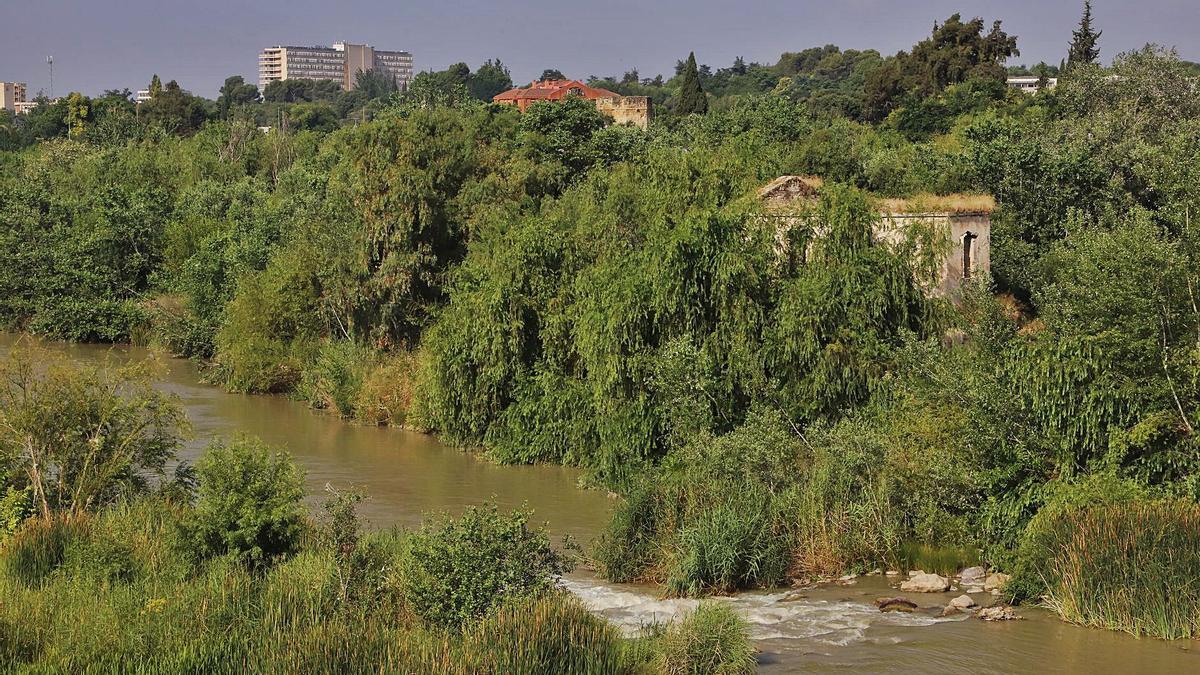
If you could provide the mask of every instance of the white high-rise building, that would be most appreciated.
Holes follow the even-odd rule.
[[[259,56],[259,85],[261,90],[272,82],[289,79],[312,79],[337,81],[345,91],[355,88],[358,73],[373,70],[389,75],[401,89],[406,88],[413,76],[413,61],[410,52],[376,50],[372,46],[339,42],[330,47],[277,46],[264,49]]]

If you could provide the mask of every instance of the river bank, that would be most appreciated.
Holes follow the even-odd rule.
[[[904,594],[927,610],[911,614],[881,613],[870,603],[878,596],[898,594],[883,577],[860,577],[853,586],[827,586],[803,591],[800,598],[784,592],[751,592],[723,599],[750,623],[765,671],[860,672],[1039,672],[1052,662],[1055,673],[1184,672],[1200,667],[1200,647],[1190,640],[1170,643],[1066,625],[1044,610],[1022,607],[1022,621],[988,625],[965,616],[942,618],[931,615],[957,594]],[[281,397],[233,395],[200,383],[195,367],[189,361],[166,358],[160,387],[180,397],[193,424],[193,437],[184,454],[191,457],[213,438],[247,433],[288,450],[307,471],[308,493],[314,501],[327,483],[360,485],[372,497],[361,505],[369,527],[413,526],[429,511],[457,510],[492,498],[504,509],[527,503],[555,536],[570,535],[586,545],[601,531],[612,503],[604,494],[577,488],[578,471],[556,466],[500,466],[448,447],[429,436],[393,429],[358,426],[309,411],[304,405]],[[695,600],[662,600],[654,587],[605,583],[581,572],[567,577],[564,584],[592,610],[628,630],[677,618],[696,606]],[[138,359],[150,354],[141,348],[57,344],[77,360]],[[0,338],[0,349],[9,347],[14,337]]]

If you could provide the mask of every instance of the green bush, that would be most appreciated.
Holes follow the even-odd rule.
[[[616,581],[652,580],[666,582],[671,593],[685,595],[732,592],[739,589],[771,586],[785,579],[790,564],[793,541],[792,515],[786,507],[794,497],[800,480],[799,440],[777,413],[756,413],[740,428],[721,437],[701,434],[668,458],[663,469],[650,471],[632,485],[625,500],[618,506],[596,547],[595,556],[605,578]]]
[[[301,500],[304,495],[304,475],[286,453],[274,452],[259,440],[243,438],[228,444],[218,442],[209,447],[197,464],[199,483],[197,505],[186,530],[195,552],[200,558],[229,554],[253,566],[266,565],[297,550],[304,527],[304,511]]]
[[[62,354],[45,349],[30,340],[22,340],[0,360],[0,476],[0,487],[30,490],[34,509],[45,519],[55,512],[79,512],[96,510],[128,495],[148,492],[154,479],[165,480],[165,466],[173,459],[188,425],[178,398],[154,388],[155,365],[151,362],[137,362],[120,367],[79,364]]]
[[[1048,527],[1058,532],[1062,545],[1047,566],[1053,579],[1047,591],[1046,604],[1067,621],[1166,639],[1194,639],[1200,636],[1200,507],[1193,502],[1163,501],[1088,507],[1064,512]]]
[[[410,416],[413,411],[416,367],[416,355],[405,352],[386,356],[364,377],[354,408],[359,419],[369,424],[402,426],[411,422]]]
[[[636,652],[625,647],[617,629],[603,619],[591,614],[578,600],[566,593],[553,592],[538,598],[513,600],[500,606],[466,632],[464,644],[467,661],[463,670],[481,675],[538,675],[546,673],[561,673],[565,675],[614,675],[634,672]]]
[[[367,347],[348,340],[331,340],[321,344],[312,362],[306,365],[297,388],[297,394],[315,408],[331,410],[346,418],[354,417],[366,377],[373,369],[378,358],[376,353]]]
[[[572,568],[572,560],[551,548],[545,529],[529,529],[530,513],[521,511],[501,515],[493,503],[480,507],[470,507],[458,518],[441,515],[427,522],[410,537],[401,573],[404,596],[412,610],[424,620],[434,625],[454,629],[482,616],[491,608],[509,599],[536,596],[553,588],[556,577]]]
[[[714,602],[701,602],[692,614],[669,627],[661,637],[659,666],[664,675],[747,675],[756,672],[755,650],[751,644],[746,623],[727,606]]]

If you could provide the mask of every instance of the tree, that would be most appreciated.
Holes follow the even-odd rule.
[[[1092,26],[1092,11],[1091,0],[1085,0],[1083,14],[1080,21],[1079,28],[1074,31],[1067,58],[1066,65],[1068,69],[1081,65],[1088,65],[1097,63],[1100,51],[1096,44],[1103,31],[1095,31]]]
[[[158,74],[154,74],[149,84],[148,89],[151,98],[158,96],[162,90],[162,84]]]
[[[701,86],[694,52],[690,53],[683,70],[678,103],[676,107],[676,112],[681,115],[698,114],[705,114],[708,110],[707,96]]]
[[[159,93],[146,103],[143,116],[148,122],[158,125],[164,129],[178,134],[188,134],[200,129],[206,118],[204,103],[201,99],[183,90],[176,81],[172,80],[165,85]]]
[[[228,118],[230,110],[234,107],[252,103],[258,100],[259,94],[257,86],[252,84],[247,84],[242,76],[231,76],[226,79],[220,91],[220,95],[217,102],[221,118]]]
[[[304,530],[304,473],[286,453],[274,451],[256,439],[242,438],[230,444],[214,443],[198,462],[199,492],[195,513],[187,528],[189,536],[201,557],[233,554],[239,561],[254,567],[261,567],[295,551]]]
[[[83,133],[85,121],[88,119],[89,111],[89,103],[88,99],[78,92],[72,92],[68,97],[66,114],[64,120],[67,126],[68,137],[78,137]]]
[[[490,102],[495,95],[513,88],[513,83],[509,71],[498,58],[493,60],[489,60],[479,67],[470,77],[468,85],[468,90],[472,96],[482,101]]]
[[[359,71],[356,75],[354,90],[364,93],[369,100],[384,98],[399,90],[398,84],[394,78],[381,71],[374,69]]]
[[[30,490],[36,508],[44,518],[56,512],[76,513],[97,509],[123,496],[150,489],[154,477],[163,478],[167,464],[175,457],[187,420],[176,398],[154,388],[150,365],[137,363],[120,369],[78,365],[64,356],[25,342],[14,348],[0,364],[0,486]]]
[[[552,80],[564,80],[568,79],[560,70],[551,68],[552,69],[545,69],[539,78],[539,81]]]

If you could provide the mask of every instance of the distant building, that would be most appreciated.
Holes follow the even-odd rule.
[[[22,104],[27,102],[27,89],[25,83],[11,82],[0,82],[0,107],[14,113],[18,111],[18,104]]]
[[[135,104],[141,104],[150,101],[152,97],[150,91],[147,89],[143,90],[138,90],[134,96],[134,100]]]
[[[963,295],[963,287],[976,277],[990,272],[990,216],[995,207],[994,199],[987,195],[925,195],[907,199],[883,199],[878,202],[879,218],[874,227],[874,239],[879,242],[900,243],[915,225],[934,228],[934,233],[941,238],[941,260],[937,262],[937,278],[933,286],[921,281],[927,293],[959,301]],[[781,253],[786,247],[790,228],[804,225],[804,208],[817,199],[824,182],[821,178],[808,176],[782,176],[758,190],[758,196],[765,208],[764,217],[776,219],[777,236]]]
[[[648,96],[624,96],[605,89],[592,87],[576,80],[544,80],[531,83],[528,87],[511,89],[495,96],[492,102],[517,106],[521,112],[525,112],[529,105],[538,101],[560,101],[572,96],[584,98],[594,101],[598,110],[609,115],[619,124],[630,124],[646,129],[652,116],[652,105]]]
[[[1029,76],[1011,76],[1007,78],[1006,83],[1009,87],[1028,94],[1036,94],[1039,90],[1039,82],[1041,78],[1035,75]],[[1058,78],[1047,77],[1045,89],[1054,89],[1058,83]]]
[[[373,70],[391,77],[401,89],[406,88],[413,75],[413,61],[410,52],[376,50],[372,46],[339,42],[330,47],[277,46],[264,49],[259,56],[259,85],[262,90],[272,82],[290,79],[308,79],[337,81],[345,91],[355,89],[357,73]]]

